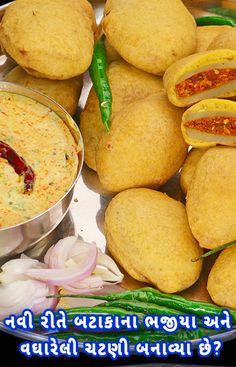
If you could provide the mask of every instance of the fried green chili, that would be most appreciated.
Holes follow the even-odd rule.
[[[93,83],[93,86],[99,101],[99,104],[102,121],[107,131],[109,131],[110,127],[110,121],[112,109],[112,95],[109,82],[106,71],[107,64],[106,57],[106,53],[104,43],[101,38],[96,44],[94,50],[92,61],[89,70],[90,76]]]
[[[146,302],[142,302],[134,300],[119,299],[119,300],[110,301],[103,303],[97,307],[115,307],[122,308],[126,310],[135,312],[140,312],[144,314],[169,315],[177,315],[181,314],[182,315],[183,313],[177,310],[162,306],[158,306],[155,304]]]
[[[181,296],[170,294],[166,294],[159,291],[149,287],[141,288],[141,289],[122,292],[111,293],[104,295],[73,295],[72,297],[96,299],[107,301],[124,300],[129,300],[145,302],[152,303],[156,305],[164,306],[172,309],[181,311],[184,313],[189,313],[194,314],[201,317],[206,314],[214,316],[215,315],[221,315],[222,308],[213,304],[205,302],[195,301],[189,300]],[[236,323],[236,310],[230,310],[232,317],[233,323]],[[63,295],[69,297],[72,295]]]
[[[201,26],[216,25],[228,25],[234,27],[236,26],[236,21],[226,18],[219,16],[204,16],[196,18],[195,19],[197,26]]]

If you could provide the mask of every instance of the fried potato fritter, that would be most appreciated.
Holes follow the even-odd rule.
[[[220,253],[213,266],[210,272],[208,279],[207,285],[207,289],[213,301],[218,305],[224,307],[230,307],[236,309],[236,266],[235,268],[236,260],[236,246],[234,246],[224,250]]]
[[[236,172],[235,168],[236,162],[236,149],[233,147],[218,147],[210,148],[202,157],[199,162],[187,193],[187,211],[190,227],[194,236],[199,242],[200,246],[208,249],[212,249],[236,239]]]
[[[196,24],[193,17],[184,5],[181,0],[128,0],[110,1],[108,0],[105,7],[105,17],[103,20],[103,30],[109,42],[121,56],[125,60],[136,67],[147,72],[158,75],[162,75],[168,67],[174,62],[194,52],[196,48],[197,39],[196,34]]]
[[[180,127],[182,114],[183,111],[171,105],[164,93],[160,92],[137,101],[128,106],[115,116],[109,133],[102,136],[96,150],[96,165],[99,178],[103,187],[109,191],[117,192],[134,187],[145,187],[156,188],[165,183],[179,170],[182,165],[187,153],[187,146],[183,138]]]
[[[229,27],[228,29],[223,32],[220,32],[212,41],[209,45],[208,49],[210,50],[219,49],[228,49],[235,50],[236,52],[236,29],[233,27]]]
[[[186,194],[188,193],[187,192],[197,167],[198,163],[203,155],[207,150],[208,149],[201,149],[195,148],[190,151],[187,157],[181,170],[180,177],[180,184],[182,191]]]
[[[226,30],[232,28],[229,26],[223,26],[214,25],[210,26],[201,26],[197,27],[197,47],[196,52],[199,52],[206,51],[215,38]]]
[[[144,98],[151,94],[156,93],[163,89],[162,79],[139,70],[125,62],[119,61],[111,63],[108,67],[108,71],[107,71],[113,98],[112,105],[112,109],[111,126],[112,124],[112,120],[117,113],[123,108],[127,108],[131,102]],[[85,148],[85,161],[88,166],[96,171],[95,152],[98,144],[105,131],[105,129],[101,119],[98,99],[93,88],[92,88],[89,95],[85,108],[81,115],[80,128],[83,137]]]
[[[67,79],[77,76],[85,72],[91,63],[94,43],[94,34],[92,20],[88,22],[88,15],[83,6],[74,6],[71,1],[61,0],[17,0],[8,6],[2,19],[0,27],[0,40],[2,49],[8,54],[23,68],[29,73],[34,76],[60,80]]]
[[[131,276],[140,281],[152,284],[164,292],[171,293],[178,292],[191,286],[199,277],[202,266],[202,261],[195,262],[191,261],[201,255],[202,251],[193,237],[188,224],[185,208],[183,204],[172,199],[163,193],[148,189],[141,188],[127,190],[120,193],[113,198],[106,211],[105,218],[105,232],[108,248],[114,258]]]
[[[38,91],[50,97],[65,108],[67,112],[73,116],[77,110],[78,104],[79,99],[83,84],[82,76],[80,76],[65,80],[53,80],[42,78],[37,78],[28,74],[19,65],[13,69],[5,76],[4,80],[8,82],[19,84],[24,86]]]

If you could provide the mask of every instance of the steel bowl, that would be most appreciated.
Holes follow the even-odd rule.
[[[67,213],[73,196],[74,188],[80,176],[84,158],[84,148],[81,134],[79,129],[72,117],[58,104],[55,101],[41,93],[28,88],[23,87],[16,84],[5,82],[0,82],[0,91],[4,91],[17,94],[28,97],[48,107],[58,115],[64,122],[69,129],[75,140],[78,145],[79,157],[79,163],[76,177],[73,183],[61,199],[46,211],[30,219],[17,225],[12,226],[0,229],[0,259],[19,254],[32,247],[37,244],[52,232],[59,224]]]

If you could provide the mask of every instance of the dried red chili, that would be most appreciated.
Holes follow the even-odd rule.
[[[236,117],[235,117],[214,116],[216,117],[210,117],[198,119],[190,121],[187,121],[185,124],[186,127],[198,130],[204,132],[213,134],[218,135],[236,136]]]
[[[198,73],[177,84],[175,88],[176,92],[179,97],[188,97],[206,90],[218,87],[236,79],[236,69],[225,68],[227,69],[213,69]]]
[[[14,168],[15,172],[19,175],[23,175],[24,177],[25,192],[31,192],[33,189],[34,182],[35,180],[35,176],[34,172],[31,167],[27,164],[23,158],[17,154],[18,153],[7,144],[1,141],[0,142],[0,157],[1,157],[7,160],[10,165]]]

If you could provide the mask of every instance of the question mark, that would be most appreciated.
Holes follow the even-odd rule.
[[[221,340],[215,340],[217,341],[213,341],[214,351],[214,356],[217,357],[220,355],[220,350],[222,349],[223,343]]]

